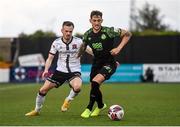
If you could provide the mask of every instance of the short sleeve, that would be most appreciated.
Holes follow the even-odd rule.
[[[49,53],[54,54],[56,54],[58,45],[56,42],[57,41],[54,41],[51,46]]]
[[[121,35],[121,29],[120,28],[116,28],[112,27],[107,31],[109,32],[107,32],[110,38],[113,38]]]

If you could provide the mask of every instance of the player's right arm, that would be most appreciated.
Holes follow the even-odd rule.
[[[93,56],[94,56],[92,49],[91,50],[90,46],[87,46],[85,51],[89,54]]]
[[[84,43],[82,43],[78,52],[77,58],[81,57],[84,52],[85,52],[87,45]]]
[[[59,41],[57,41],[61,38],[56,39],[52,44],[49,52],[49,53],[48,57],[45,63],[45,68],[43,74],[42,72],[42,77],[43,79],[47,77],[48,76],[48,72],[52,62],[57,51],[57,47],[59,46]]]
[[[120,43],[119,41],[119,45],[115,48],[114,48],[109,52],[113,55],[117,55],[128,42],[132,35],[131,32],[127,31],[128,30],[119,29],[119,34],[122,39]]]
[[[43,79],[47,77],[48,73],[48,71],[54,58],[54,55],[49,53],[48,57],[45,63],[45,68],[43,74],[42,72],[42,77]]]

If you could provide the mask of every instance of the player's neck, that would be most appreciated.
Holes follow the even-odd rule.
[[[98,28],[100,29],[93,29],[94,34],[95,33],[98,33],[101,29],[103,27]]]
[[[68,44],[71,40],[72,38],[72,37],[68,39],[65,39],[63,36],[62,38],[63,42]]]

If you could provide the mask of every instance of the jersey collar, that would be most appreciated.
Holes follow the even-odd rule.
[[[68,43],[64,42],[63,37],[61,37],[62,42],[67,45],[68,45],[72,42],[73,38],[73,35]]]

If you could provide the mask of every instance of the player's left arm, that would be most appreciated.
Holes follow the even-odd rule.
[[[121,29],[120,36],[122,39],[118,46],[115,48],[114,48],[110,51],[112,55],[117,55],[128,42],[132,35],[131,32],[127,31],[128,30]]]

